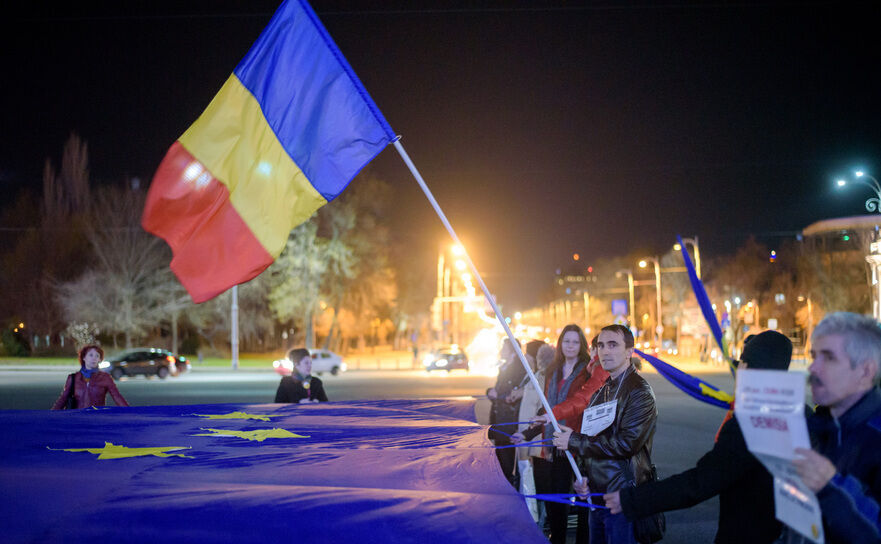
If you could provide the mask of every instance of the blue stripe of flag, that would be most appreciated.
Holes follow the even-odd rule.
[[[394,139],[394,133],[307,2],[303,0],[286,0],[277,11],[258,39],[233,72],[257,100],[269,125],[290,157],[300,168],[316,190],[329,202],[339,195],[360,170]]]

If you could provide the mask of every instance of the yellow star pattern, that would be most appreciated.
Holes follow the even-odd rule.
[[[80,452],[88,452],[94,454],[98,454],[98,460],[115,459],[131,457],[150,456],[165,457],[176,456],[186,458],[193,458],[182,454],[171,454],[166,452],[188,449],[192,449],[189,447],[139,447],[132,448],[120,445],[116,445],[106,441],[103,448],[80,448],[64,449],[46,448],[53,451]]]
[[[244,412],[232,412],[228,414],[189,414],[200,417],[204,417],[210,419],[251,419],[263,421],[270,421],[270,418],[275,417],[283,417],[280,415],[249,414]]]
[[[209,431],[209,433],[197,434],[193,436],[208,436],[231,437],[236,437],[248,440],[261,442],[268,438],[309,438],[309,436],[296,434],[281,428],[264,429],[249,431],[242,431],[207,428],[203,428],[200,430]]]

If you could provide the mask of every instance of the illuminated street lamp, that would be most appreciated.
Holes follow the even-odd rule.
[[[695,271],[698,279],[701,279],[701,274],[700,255],[697,235],[693,238],[682,238],[682,240],[686,245],[691,244],[694,252],[694,257]],[[674,245],[674,250],[681,251],[682,247],[678,243]]]
[[[661,306],[661,295],[660,272],[660,264],[658,258],[646,257],[638,262],[640,268],[646,268],[649,261],[653,263],[655,275],[657,314],[657,325],[655,329],[656,342],[654,346],[660,350],[661,336],[663,332]]]
[[[881,319],[881,233],[876,231],[875,239],[870,244],[870,253],[865,258],[870,265],[870,270],[867,278],[871,289],[873,301],[873,316],[877,319]],[[881,213],[881,185],[876,178],[858,169],[854,174],[856,182],[867,186],[877,195],[866,200],[865,205],[867,211]],[[844,179],[839,179],[837,183],[838,187],[844,187],[848,182]]]
[[[855,177],[854,182],[867,186],[877,195],[866,200],[865,205],[867,211],[881,213],[881,185],[876,178],[861,171],[856,171],[854,174]],[[839,179],[836,183],[839,188],[846,186],[848,181],[844,179]],[[867,179],[871,181],[866,181]]]
[[[621,276],[626,274],[628,281],[629,305],[630,323],[630,327],[636,327],[636,324],[634,314],[634,284],[632,270],[630,269],[621,269],[616,272],[616,277],[620,278]]]

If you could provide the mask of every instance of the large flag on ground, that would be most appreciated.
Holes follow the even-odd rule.
[[[196,303],[207,300],[235,285],[251,279],[267,268],[282,251],[290,230],[341,193],[356,174],[395,137],[392,130],[306,1],[286,0],[198,120],[171,146],[153,178],[141,223],[145,229],[165,239],[175,254],[170,266]]]
[[[153,544],[157,542],[215,542],[256,543],[309,541],[341,543],[458,543],[491,542],[547,543],[522,499],[504,477],[484,426],[476,424],[474,399],[340,401],[315,405],[254,405],[228,404],[94,409],[63,411],[0,411],[0,524],[3,543],[92,541]]]

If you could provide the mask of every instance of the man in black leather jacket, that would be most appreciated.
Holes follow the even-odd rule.
[[[592,492],[606,493],[648,481],[651,473],[651,448],[657,417],[654,392],[631,364],[634,342],[631,331],[622,325],[610,325],[601,330],[597,343],[600,363],[610,376],[603,386],[595,393],[585,414],[585,419],[592,419],[593,423],[582,426],[582,433],[574,433],[567,426],[555,434],[554,445],[561,449],[569,449],[576,454],[584,468],[584,475]],[[590,544],[635,544],[632,523],[622,514],[611,514],[605,509],[595,509],[590,512]]]

